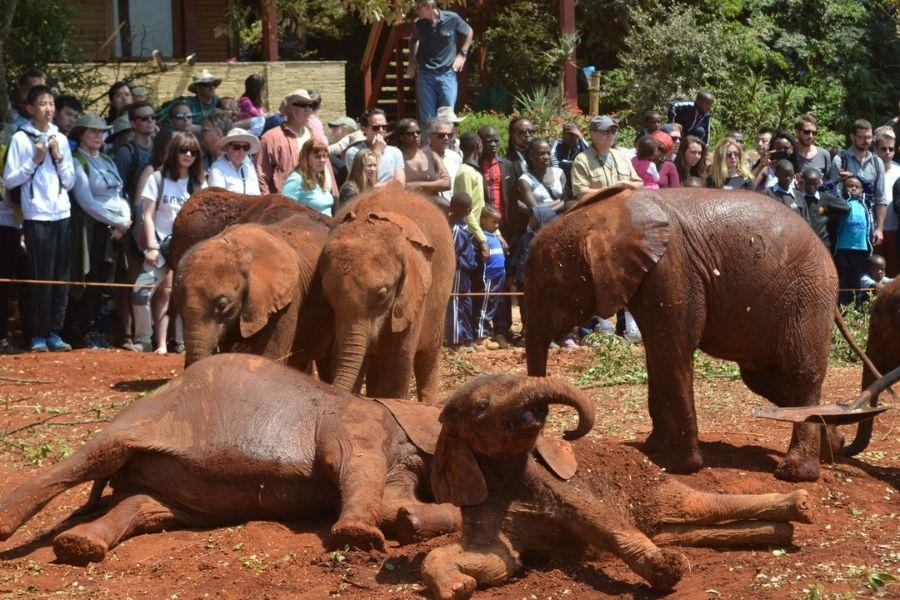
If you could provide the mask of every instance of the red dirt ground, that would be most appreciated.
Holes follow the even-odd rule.
[[[900,441],[898,412],[890,411],[876,420],[875,435],[869,450],[858,458],[826,465],[818,483],[795,485],[773,479],[772,472],[791,438],[789,425],[750,417],[751,408],[767,404],[737,381],[697,379],[696,392],[701,438],[709,467],[692,476],[677,476],[679,480],[707,490],[735,493],[786,492],[801,486],[811,492],[817,517],[814,525],[796,525],[794,546],[730,551],[683,549],[692,569],[668,598],[805,598],[900,597],[900,583],[891,583],[889,576],[900,577]],[[143,535],[125,541],[102,563],[83,568],[56,564],[48,540],[37,537],[87,499],[86,484],[62,494],[6,542],[0,544],[0,598],[39,597],[70,598],[425,598],[418,571],[426,552],[453,536],[403,548],[391,543],[386,555],[356,551],[329,553],[322,546],[328,522],[253,522],[237,527]],[[77,448],[125,405],[182,371],[181,356],[139,355],[122,351],[77,351],[65,354],[0,357],[0,463],[4,493],[59,456]],[[553,599],[562,598],[659,598],[617,558],[607,557],[581,564],[535,564],[505,587],[477,592],[475,598]],[[589,388],[599,407],[595,435],[619,442],[642,441],[650,429],[645,405],[646,385]],[[444,382],[447,390],[480,372],[524,372],[524,354],[520,348],[444,359]],[[860,378],[859,368],[831,367],[823,402],[847,401],[855,396]],[[594,360],[591,349],[552,351],[549,373],[573,380]],[[553,424],[563,426],[557,413]]]

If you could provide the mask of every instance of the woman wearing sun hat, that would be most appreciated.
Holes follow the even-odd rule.
[[[208,183],[211,187],[221,187],[233,192],[250,195],[260,195],[260,190],[256,170],[251,155],[255,155],[259,150],[259,140],[240,128],[233,128],[222,138],[218,141],[217,146],[222,154],[210,167]]]
[[[122,241],[131,224],[131,209],[124,193],[124,185],[114,161],[101,151],[106,133],[110,128],[100,116],[85,113],[78,120],[69,136],[80,144],[73,155],[75,166],[75,183],[72,194],[76,201],[72,209],[72,243],[71,272],[73,280],[97,283],[112,283],[115,273],[115,265],[122,248]],[[77,323],[85,348],[108,348],[106,320],[101,310],[104,293],[110,293],[102,288],[72,285],[69,290]]]

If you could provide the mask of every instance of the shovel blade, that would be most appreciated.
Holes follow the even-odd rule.
[[[871,418],[891,408],[886,406],[872,406],[855,407],[843,404],[828,404],[821,405],[798,407],[777,407],[755,408],[752,413],[755,417],[799,423],[804,422],[821,423],[835,425],[842,425],[855,423]]]

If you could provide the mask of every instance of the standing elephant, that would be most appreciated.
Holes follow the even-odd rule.
[[[324,291],[334,311],[335,321],[334,384],[345,389],[359,391],[365,373],[367,396],[407,398],[410,377],[414,372],[419,401],[433,403],[438,402],[438,376],[443,337],[443,322],[455,268],[455,255],[448,221],[438,208],[422,196],[407,192],[397,183],[363,195],[341,208],[323,252],[320,269]]]
[[[738,362],[743,381],[753,391],[779,406],[806,406],[819,404],[836,312],[837,276],[830,254],[805,221],[781,204],[753,192],[669,188],[658,193],[613,190],[577,207],[542,230],[533,241],[526,275],[525,298],[529,319],[526,334],[528,374],[545,376],[549,342],[595,314],[607,318],[626,305],[639,325],[646,350],[652,430],[645,448],[672,472],[687,473],[702,468],[693,395],[693,354],[698,348],[715,357]],[[819,475],[820,425],[805,423],[795,425],[789,449],[774,475],[789,481],[814,481]],[[843,442],[831,427],[827,442],[836,450]]]
[[[880,373],[888,373],[900,365],[900,292],[900,277],[880,289],[870,308],[870,317],[866,353]],[[865,450],[871,439],[874,419],[869,419],[859,423],[855,440],[841,450],[843,455],[853,456]],[[877,378],[876,374],[864,366],[862,378],[862,390],[867,389]]]
[[[424,443],[432,453],[439,428],[438,408],[402,400],[373,401],[359,398],[259,356],[223,354],[198,362],[163,387],[125,409],[108,426],[67,459],[36,474],[0,500],[0,541],[8,539],[20,526],[62,491],[87,481],[95,481],[85,512],[95,508],[108,481],[113,489],[105,513],[58,535],[52,543],[59,562],[78,564],[103,561],[109,549],[130,536],[180,528],[202,528],[242,523],[253,519],[293,520],[340,512],[331,530],[330,546],[384,547],[384,537],[379,527],[414,529],[421,538],[459,529],[459,508],[420,502],[415,495],[420,481],[427,481],[426,456],[418,444]]]
[[[477,586],[501,585],[520,569],[520,555],[528,554],[572,561],[582,560],[591,548],[611,551],[658,590],[670,590],[690,568],[682,554],[658,545],[733,547],[790,544],[794,531],[789,521],[812,522],[808,493],[736,495],[707,493],[695,490],[661,473],[630,447],[582,438],[573,445],[541,436],[550,403],[566,405],[578,410],[578,427],[564,435],[568,441],[581,437],[592,428],[595,411],[592,401],[577,389],[560,381],[504,375],[479,377],[457,391],[443,408],[430,482],[436,500],[462,506],[462,535],[459,542],[432,550],[422,564],[423,579],[436,599],[463,600],[471,596]],[[577,469],[576,458],[590,460],[588,469]],[[539,449],[543,464],[534,459],[532,449]],[[557,453],[546,451],[555,445]]]
[[[219,235],[197,243],[183,257],[175,279],[175,298],[184,323],[185,366],[214,353],[217,348],[224,351],[244,351],[278,360],[287,358],[287,364],[303,369],[311,361],[327,355],[333,336],[333,315],[323,292],[317,270],[319,260],[329,229],[321,220],[303,212],[269,225],[245,224],[231,226]]]
[[[299,204],[279,194],[270,194],[263,196],[237,194],[221,188],[212,187],[193,193],[174,221],[171,247],[173,267],[177,266],[185,252],[194,244],[222,232],[229,225],[240,223],[255,223],[266,224],[273,223],[295,214],[305,214],[312,218],[318,218],[323,224],[330,225],[332,219],[307,207]]]

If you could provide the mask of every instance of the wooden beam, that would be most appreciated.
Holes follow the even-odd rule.
[[[577,108],[577,73],[575,65],[576,53],[574,48],[568,60],[564,66],[564,90],[565,102],[572,111]],[[561,34],[576,34],[575,15],[575,0],[559,0]]]
[[[194,2],[182,0],[182,17],[183,47],[180,49],[174,48],[175,56],[184,56],[197,51],[197,18],[195,12]]]
[[[264,61],[278,61],[278,20],[277,9],[273,0],[263,0],[261,5],[262,21],[262,57]]]

